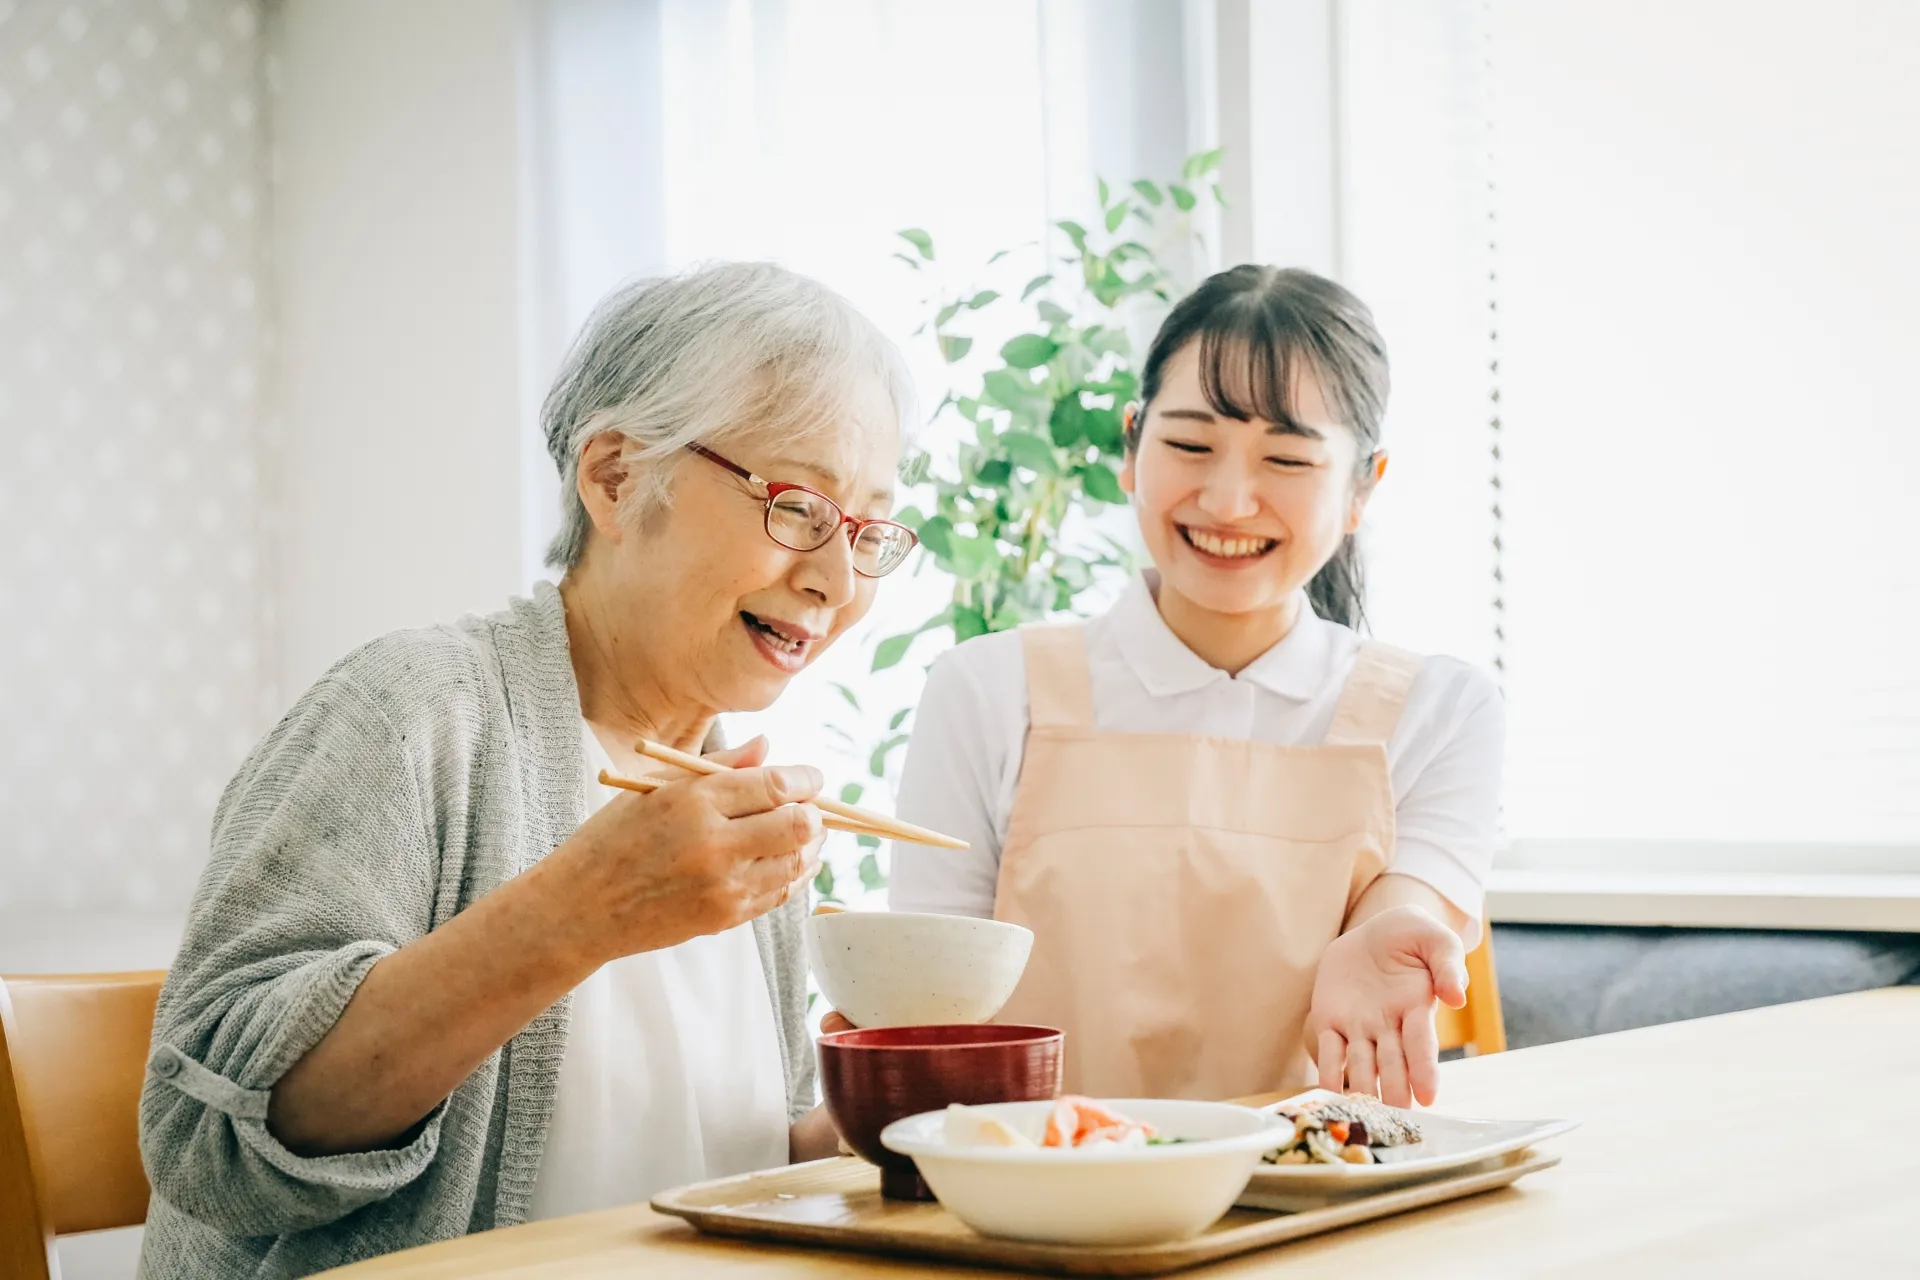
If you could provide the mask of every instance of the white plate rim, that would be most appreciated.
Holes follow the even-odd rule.
[[[1069,1150],[979,1146],[952,1146],[941,1140],[920,1136],[917,1131],[935,1132],[945,1122],[945,1109],[908,1116],[887,1125],[878,1137],[883,1146],[900,1155],[989,1163],[1057,1165],[1109,1163],[1194,1158],[1238,1152],[1274,1150],[1291,1139],[1291,1132],[1279,1124],[1238,1135],[1151,1147],[1098,1147]],[[1102,1099],[1120,1110],[1140,1102],[1171,1102],[1215,1108],[1228,1108],[1276,1121],[1283,1119],[1271,1109],[1185,1099]],[[990,1112],[1001,1107],[1030,1107],[1050,1104],[1040,1102],[983,1104],[975,1109]]]
[[[1326,1164],[1318,1163],[1283,1165],[1261,1162],[1254,1171],[1253,1182],[1385,1181],[1431,1173],[1495,1158],[1563,1135],[1579,1127],[1580,1121],[1571,1119],[1512,1120],[1437,1112],[1414,1112],[1416,1120],[1437,1119],[1480,1125],[1525,1126],[1524,1130],[1511,1133],[1481,1145],[1439,1155],[1368,1164]],[[1280,1107],[1327,1094],[1325,1090],[1309,1090],[1258,1109],[1276,1115]]]

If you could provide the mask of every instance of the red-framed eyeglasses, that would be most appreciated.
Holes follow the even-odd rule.
[[[846,515],[837,503],[822,493],[801,485],[770,482],[698,443],[686,446],[689,450],[765,491],[765,531],[779,545],[804,553],[824,547],[838,531],[845,529],[853,552],[853,569],[863,577],[881,578],[898,568],[917,543],[917,535],[908,527],[891,520],[864,520]]]

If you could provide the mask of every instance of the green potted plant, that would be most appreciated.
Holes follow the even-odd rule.
[[[1123,575],[1133,567],[1129,545],[1098,530],[1100,511],[1126,501],[1117,477],[1124,455],[1123,410],[1139,392],[1130,321],[1161,313],[1188,282],[1176,281],[1165,262],[1169,248],[1190,248],[1201,183],[1223,204],[1214,176],[1222,153],[1216,149],[1189,157],[1177,182],[1136,181],[1117,190],[1098,182],[1100,217],[1093,228],[1069,220],[1054,224],[1061,250],[1013,295],[988,286],[935,294],[926,301],[932,315],[917,333],[932,338],[952,376],[928,428],[955,444],[952,466],[929,466],[923,453],[907,477],[920,498],[898,518],[918,531],[926,560],[952,580],[951,602],[912,629],[877,641],[870,664],[875,673],[903,662],[919,637],[948,630],[956,643],[1058,614],[1083,612],[1082,598],[1105,577]],[[876,838],[858,837],[853,868],[831,850],[816,880],[816,893],[831,901],[851,871],[867,891],[885,887]],[[1023,309],[1019,329],[989,360],[976,355],[970,325],[985,310],[1009,305]],[[864,752],[872,778],[884,782],[893,753],[907,742],[911,707],[890,714],[885,733]],[[924,275],[937,256],[928,231],[907,229],[894,256]],[[856,712],[865,712],[856,691],[843,685],[838,690]],[[842,799],[858,801],[866,786],[846,786]],[[988,261],[990,269],[1010,256],[1005,250]]]

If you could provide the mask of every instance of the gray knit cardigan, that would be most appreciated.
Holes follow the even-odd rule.
[[[271,1086],[333,1026],[359,983],[380,958],[426,934],[563,842],[586,816],[580,705],[558,591],[542,583],[533,596],[487,618],[389,635],[354,652],[321,678],[253,751],[224,793],[215,815],[210,860],[196,892],[183,944],[160,996],[139,1121],[143,1158],[153,1189],[140,1272],[150,1280],[299,1276],[381,1254],[524,1220],[553,1110],[568,1018],[567,998],[548,1008],[461,1084],[404,1146],[364,1153],[303,1158],[277,1142],[264,1123]],[[805,903],[798,900],[754,925],[775,1008],[793,1117],[813,1105],[815,1065],[804,1025],[806,976],[799,938]]]

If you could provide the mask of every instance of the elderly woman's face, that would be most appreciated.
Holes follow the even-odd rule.
[[[676,669],[648,676],[655,684],[671,684],[716,711],[759,710],[772,703],[792,678],[865,614],[873,602],[877,581],[855,572],[852,546],[842,531],[813,551],[796,551],[775,541],[766,530],[766,492],[712,460],[687,453],[672,473],[670,505],[611,549],[619,561],[620,609],[651,639],[650,652],[670,655]],[[767,482],[801,485],[826,495],[857,520],[891,515],[899,446],[889,399],[877,386],[851,422],[790,442],[741,440],[715,444],[716,452]]]

